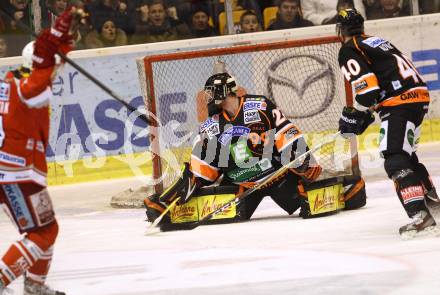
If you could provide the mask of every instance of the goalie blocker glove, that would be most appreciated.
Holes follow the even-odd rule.
[[[364,111],[366,112],[359,111],[354,108],[350,107],[344,107],[341,117],[339,121],[339,130],[342,136],[347,137],[351,137],[354,133],[354,135],[358,135],[362,134],[375,119],[374,115],[369,111]]]

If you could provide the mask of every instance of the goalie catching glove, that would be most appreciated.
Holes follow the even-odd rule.
[[[362,134],[375,119],[374,114],[369,111],[363,112],[351,107],[344,107],[341,117],[339,121],[339,130],[341,133],[341,135],[347,138],[353,135],[358,135]]]

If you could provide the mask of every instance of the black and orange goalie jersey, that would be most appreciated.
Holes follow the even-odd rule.
[[[354,107],[359,110],[363,111],[375,105],[376,110],[386,107],[391,107],[401,105],[405,105],[409,106],[413,103],[429,103],[429,96],[426,84],[409,59],[393,45],[388,41],[378,37],[362,35],[363,36],[355,36],[341,47],[339,54],[339,63],[346,80],[351,83],[354,99]]]
[[[199,134],[195,141],[191,157],[191,171],[205,182],[212,183],[222,174],[230,182],[246,187],[250,187],[261,181],[284,165],[293,160],[295,156],[306,152],[308,148],[300,130],[277,109],[273,103],[265,97],[260,95],[245,95],[238,98],[240,105],[237,113],[231,117],[225,111],[210,117],[201,124]],[[301,163],[292,171],[309,180],[317,179],[321,170],[318,164],[308,156],[305,161]]]

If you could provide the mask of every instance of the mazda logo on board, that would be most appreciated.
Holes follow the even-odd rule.
[[[316,56],[303,54],[301,55],[292,55],[281,57],[272,63],[267,70],[267,86],[268,94],[288,118],[293,119],[307,118],[312,117],[326,110],[331,104],[334,98],[336,90],[336,77],[334,71],[329,63],[325,60]]]

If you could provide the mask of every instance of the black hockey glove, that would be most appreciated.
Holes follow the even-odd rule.
[[[344,137],[348,138],[354,135],[358,135],[362,134],[375,119],[374,115],[370,111],[362,112],[355,109],[351,107],[344,107],[341,117],[339,121],[339,130]]]

